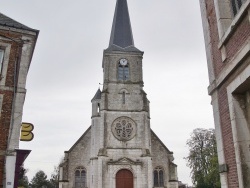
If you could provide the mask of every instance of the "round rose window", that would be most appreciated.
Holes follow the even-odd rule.
[[[127,117],[120,117],[115,120],[114,121],[112,125],[112,132],[113,134],[118,140],[125,141],[132,139],[135,136],[136,132],[136,125],[134,121],[131,118]]]

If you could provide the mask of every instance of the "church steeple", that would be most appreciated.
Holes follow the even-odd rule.
[[[122,50],[135,51],[140,51],[134,47],[134,43],[132,31],[129,14],[127,3],[127,0],[117,0],[116,5],[115,13],[114,15],[112,28],[110,40],[108,49]]]

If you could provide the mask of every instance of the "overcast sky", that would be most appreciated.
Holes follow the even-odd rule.
[[[35,127],[34,133],[36,137],[30,142],[20,142],[20,149],[32,149],[31,153],[24,164],[29,169],[28,173],[30,180],[39,169],[44,170],[49,177],[54,166],[58,164],[65,151],[69,149],[91,124],[91,100],[102,81],[102,60],[103,50],[108,47],[116,0],[4,0],[0,0],[0,12],[32,28],[40,30],[40,32],[29,72],[26,86],[27,92],[24,108],[23,121],[33,123]],[[186,143],[193,129],[200,127],[205,128],[214,128],[210,98],[207,93],[208,80],[206,60],[200,12],[199,1],[185,0],[128,0],[131,23],[136,47],[144,52],[143,65],[145,89],[150,100],[151,118],[151,128],[170,150],[174,152],[175,162],[178,166],[178,177],[182,182],[191,184],[190,171],[184,159],[188,154]]]

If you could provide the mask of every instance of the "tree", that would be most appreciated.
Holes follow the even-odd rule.
[[[27,178],[26,174],[28,170],[26,169],[22,166],[21,165],[20,169],[18,181],[18,187],[22,187],[27,188],[29,187],[28,176]]]
[[[51,175],[51,177],[50,182],[53,187],[54,188],[58,188],[59,186],[59,164],[58,166],[54,166],[54,171]]]
[[[59,164],[56,166],[54,166],[54,170],[52,174],[51,175],[50,182],[53,187],[54,188],[58,188],[59,186],[59,169],[61,164],[62,164],[64,160],[63,156],[60,160]]]
[[[187,144],[189,148],[189,153],[188,157],[184,158],[187,160],[187,164],[191,169],[191,174],[192,180],[196,188],[220,188],[220,181],[218,167],[218,160],[215,133],[214,129],[206,129],[198,128],[192,131],[191,137],[188,141],[187,139]]]
[[[47,180],[47,176],[44,172],[44,171],[41,170],[37,172],[31,181],[30,186],[32,188],[54,188],[52,184],[51,185],[50,181]]]

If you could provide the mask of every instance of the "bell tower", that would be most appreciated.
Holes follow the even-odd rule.
[[[91,135],[95,137],[92,141],[92,149],[92,158],[98,157],[93,162],[94,168],[100,168],[100,163],[103,164],[102,169],[110,169],[109,174],[102,173],[102,178],[98,182],[108,179],[119,171],[124,172],[128,170],[132,173],[137,173],[138,187],[152,187],[152,162],[150,154],[151,152],[151,136],[149,108],[149,102],[143,88],[143,75],[142,66],[143,52],[135,47],[127,4],[127,0],[117,0],[109,44],[108,48],[104,50],[102,66],[103,68],[103,86],[100,99],[92,100],[101,105],[97,116],[92,117]],[[111,187],[110,182],[106,182],[107,187]],[[100,185],[92,185],[94,186],[101,187]]]
[[[103,64],[104,80],[102,94],[101,104],[100,108],[101,116],[105,117],[104,121],[107,132],[104,138],[109,138],[104,141],[104,148],[122,147],[141,148],[150,150],[149,130],[150,132],[149,123],[149,102],[143,89],[142,62],[143,56],[143,52],[137,49],[134,45],[134,43],[128,8],[126,0],[117,0],[110,39],[109,46],[104,52],[103,59]]]

